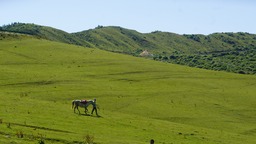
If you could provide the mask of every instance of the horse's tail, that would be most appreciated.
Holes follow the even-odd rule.
[[[73,110],[74,106],[75,100],[73,100],[72,103],[72,107],[71,107]]]

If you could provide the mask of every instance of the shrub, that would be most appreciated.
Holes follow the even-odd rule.
[[[94,143],[93,140],[94,142],[94,137],[88,134],[84,137],[84,139],[86,144],[93,144]]]
[[[45,144],[44,140],[43,139],[39,139],[38,142],[38,144]]]
[[[18,131],[16,134],[17,137],[19,138],[23,138],[24,137],[24,133],[22,131]]]
[[[11,124],[9,123],[5,124],[7,125],[7,128],[11,128]]]

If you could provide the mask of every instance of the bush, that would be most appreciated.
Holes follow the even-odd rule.
[[[18,131],[16,134],[17,137],[19,138],[23,138],[24,136],[23,132],[22,131]]]
[[[94,142],[94,137],[88,134],[84,137],[84,139],[86,144],[93,144],[94,143],[93,140]]]
[[[45,144],[44,140],[43,139],[39,139],[38,142],[38,144]]]

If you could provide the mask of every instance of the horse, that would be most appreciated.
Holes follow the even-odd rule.
[[[95,109],[96,110],[96,114],[97,114],[96,103],[96,99],[92,100],[73,100],[72,103],[72,110],[74,107],[74,114],[76,109],[77,109],[80,115],[80,109],[79,111],[78,107],[82,107],[85,108],[85,113],[86,115],[88,111],[87,107],[90,105],[94,106],[93,107],[93,110]],[[92,110],[92,114],[93,112]]]

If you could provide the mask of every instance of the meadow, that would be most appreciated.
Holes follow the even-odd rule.
[[[35,37],[64,43],[71,44],[93,48],[97,48],[108,51],[127,54],[135,56],[140,56],[146,50],[150,53],[143,56],[152,59],[181,65],[212,70],[230,72],[242,74],[256,74],[256,52],[255,48],[256,39],[256,35],[244,32],[239,32],[235,33],[231,32],[221,33],[215,33],[207,35],[193,34],[188,35],[186,34],[181,35],[168,32],[155,31],[150,33],[141,33],[134,30],[124,28],[117,26],[99,26],[95,28],[75,33],[69,33],[55,28],[33,24],[16,22],[8,25],[0,26],[0,31],[19,33],[31,35],[35,36]]]
[[[155,143],[163,144],[256,144],[256,110],[256,77],[252,75],[244,75],[193,68],[126,55],[108,52],[95,48],[88,48],[45,40],[28,36],[4,33],[0,41],[0,143],[22,144],[49,143],[80,144],[89,142],[97,144],[128,144],[132,143],[141,144],[149,143],[150,139],[154,139]],[[71,110],[71,102],[75,99],[92,99],[97,98],[99,118],[95,115],[79,115]]]

